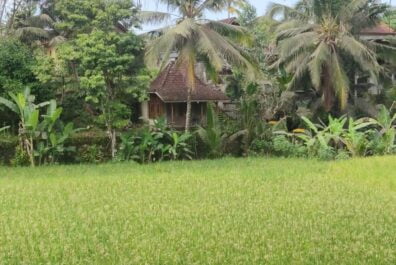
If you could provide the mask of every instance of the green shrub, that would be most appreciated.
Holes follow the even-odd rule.
[[[262,155],[267,155],[274,152],[273,151],[274,149],[273,142],[266,139],[254,139],[250,145],[248,152],[249,155],[257,156]]]
[[[193,146],[194,141],[193,134],[175,131],[169,128],[163,118],[155,121],[153,126],[144,127],[134,132],[126,133],[120,136],[121,142],[117,157],[121,161],[126,161],[133,160],[142,163],[147,163],[168,160],[180,160],[187,159],[191,160],[193,156]]]
[[[102,147],[95,144],[93,145],[84,145],[80,147],[78,151],[78,155],[76,157],[77,162],[82,163],[100,163],[106,160],[102,150]]]
[[[337,151],[335,148],[328,146],[320,146],[320,147],[317,152],[317,155],[316,155],[318,159],[326,161],[334,160],[335,159],[337,155]]]
[[[17,145],[14,156],[10,163],[12,166],[16,167],[25,166],[29,166],[30,163],[29,156],[23,148],[22,149],[20,145]]]
[[[346,160],[350,158],[350,154],[346,151],[344,150],[340,150],[342,151],[339,151],[335,158],[337,160]]]
[[[16,149],[19,143],[18,144],[18,139],[16,136],[6,135],[1,135],[0,138],[0,164],[10,165],[11,164],[11,160],[14,158]]]
[[[273,149],[275,153],[275,155],[286,157],[306,157],[307,155],[307,149],[304,145],[299,143],[300,142],[291,142],[286,136],[282,135],[278,135],[273,138]]]
[[[104,162],[110,160],[109,152],[106,152],[109,146],[109,139],[107,135],[102,131],[96,130],[90,131],[85,131],[78,133],[73,136],[68,140],[68,144],[75,147],[76,151],[75,151],[74,155],[68,155],[63,158],[63,162],[68,163],[95,163]]]

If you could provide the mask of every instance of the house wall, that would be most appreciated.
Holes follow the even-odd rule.
[[[148,104],[148,115],[149,119],[156,119],[162,117],[166,114],[165,109],[165,103],[155,94],[150,94],[150,98]]]
[[[170,126],[177,128],[184,128],[185,124],[186,116],[186,111],[187,103],[166,103],[166,117],[168,122]],[[200,125],[205,123],[206,117],[206,103],[192,103],[191,123],[194,127],[194,125]]]
[[[149,100],[149,101],[141,103],[141,112],[143,120],[149,122],[153,120],[158,118],[165,117],[168,123],[171,127],[178,128],[184,128],[185,124],[187,103],[165,103],[155,94],[151,94]],[[193,102],[192,105],[191,122],[192,126],[202,125],[206,123],[207,102]]]

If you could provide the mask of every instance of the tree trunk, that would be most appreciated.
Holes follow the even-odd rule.
[[[335,93],[333,85],[331,79],[331,74],[330,69],[328,66],[324,66],[324,74],[322,78],[323,100],[325,110],[329,112],[332,108],[334,105],[334,97],[335,97],[334,93]]]
[[[32,137],[31,136],[29,140],[27,139],[25,140],[26,150],[28,154],[29,158],[30,159],[31,167],[35,167],[34,154],[34,145]]]
[[[184,53],[183,59],[186,66],[186,70],[187,70],[186,74],[188,86],[187,95],[186,121],[185,126],[185,131],[188,132],[190,131],[191,123],[192,101],[191,103],[192,94],[195,89],[195,83],[196,73],[195,69],[196,59],[195,55],[194,46],[191,39],[190,39],[186,45],[185,50],[181,52]]]
[[[0,25],[2,24],[3,20],[3,15],[4,17],[7,1],[8,0],[3,0],[1,4],[0,15]]]
[[[16,2],[16,0],[15,0],[13,4],[13,6],[10,18],[9,18],[7,27],[6,31],[6,35],[9,35],[12,30],[14,29],[14,25],[16,13],[17,13],[22,3],[22,1]]]
[[[190,131],[191,123],[191,112],[192,108],[191,97],[192,89],[188,89],[187,102],[186,117],[185,128],[185,132],[189,132]]]
[[[111,144],[111,155],[113,160],[115,159],[116,153],[116,146],[117,142],[116,135],[116,131],[115,129],[111,129],[110,128],[109,133]]]

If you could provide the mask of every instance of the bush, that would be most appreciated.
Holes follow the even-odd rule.
[[[335,158],[337,160],[346,160],[350,158],[350,154],[346,151],[344,150],[340,150],[342,151],[339,151]]]
[[[282,135],[279,135],[274,137],[273,142],[273,149],[275,153],[275,155],[286,157],[306,157],[308,152],[307,153],[307,148],[303,145],[297,142],[291,142],[286,136]]]
[[[18,144],[15,150],[14,158],[11,161],[11,165],[15,167],[25,166],[29,166],[30,163],[29,156],[23,148],[19,145]]]
[[[265,155],[271,153],[273,150],[273,146],[271,141],[259,139],[254,139],[250,145],[248,152],[249,155],[254,156]]]
[[[93,145],[84,145],[80,147],[78,151],[78,155],[76,158],[77,162],[82,163],[100,163],[106,160],[101,146],[95,144]]]
[[[168,160],[173,160],[192,159],[193,153],[193,136],[189,133],[177,132],[167,127],[165,120],[162,119],[155,121],[154,126],[150,127],[145,127],[137,131],[121,135],[121,143],[118,154],[118,160],[123,161],[133,160],[142,163],[147,163]]]
[[[328,146],[329,147],[323,147],[321,146],[318,150],[316,155],[318,159],[326,161],[333,160],[337,157],[337,150],[332,147]],[[340,153],[342,152],[346,152],[347,151],[341,150]]]
[[[109,145],[109,139],[107,135],[102,131],[95,130],[91,131],[86,131],[78,133],[70,138],[67,143],[75,147],[76,150],[75,155],[72,156],[68,155],[63,158],[63,162],[70,163],[98,163],[107,161],[111,159],[109,151],[107,152]]]
[[[15,156],[16,149],[18,145],[18,138],[15,136],[7,135],[3,135],[5,136],[0,136],[0,164],[10,165],[12,160]]]

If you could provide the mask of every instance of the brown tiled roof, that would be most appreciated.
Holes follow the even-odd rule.
[[[185,70],[182,66],[178,66],[175,62],[171,62],[158,76],[152,83],[150,87],[149,93],[156,93],[160,97],[162,101],[167,102],[187,102],[187,96],[188,86],[186,81],[186,77]],[[229,101],[228,97],[221,91],[214,86],[209,84],[206,84],[196,76],[195,88],[191,95],[192,101],[198,102],[217,101]]]
[[[362,30],[361,35],[396,35],[396,33],[392,28],[387,25],[383,23],[381,23],[374,27],[365,29]]]
[[[219,22],[232,25],[236,25],[239,26],[239,23],[236,17],[233,17],[229,18],[217,21]]]

